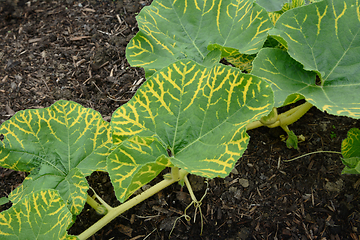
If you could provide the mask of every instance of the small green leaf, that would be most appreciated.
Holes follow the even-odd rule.
[[[357,0],[345,0],[341,1],[329,0],[326,0],[301,7],[292,9],[282,14],[276,23],[275,28],[268,33],[284,39],[287,43],[290,56],[303,65],[303,70],[315,72],[319,79],[317,84],[313,78],[306,90],[310,91],[312,95],[318,95],[316,100],[304,95],[309,101],[320,109],[329,113],[339,115],[343,115],[355,118],[360,117],[360,77],[360,25],[359,4]],[[275,79],[270,80],[277,84]],[[287,71],[291,72],[291,68]],[[314,92],[310,89],[314,88]]]
[[[360,174],[360,157],[352,157],[350,158],[343,158],[342,161],[345,166],[343,170],[342,169],[342,174]]]
[[[360,157],[360,130],[357,128],[353,128],[349,130],[347,134],[347,138],[343,140],[341,147],[341,152],[344,158]]]
[[[254,0],[239,1],[235,0],[224,1],[218,0],[211,1],[199,0],[175,1],[160,0],[153,1],[151,5],[143,8],[137,17],[139,32],[129,43],[126,50],[126,58],[132,66],[144,67],[147,77],[151,76],[154,72],[159,70],[180,59],[189,59],[201,64],[209,51],[207,48],[209,44],[217,44],[222,46],[236,49],[240,52],[246,54],[254,54],[260,49],[267,36],[267,31],[274,26],[270,20],[265,9],[254,3]]]
[[[46,189],[57,189],[66,201],[73,214],[80,214],[86,199],[86,191],[88,187],[85,177],[97,170],[106,171],[106,158],[111,145],[110,124],[102,119],[101,115],[94,110],[85,108],[74,102],[60,100],[48,108],[23,110],[17,113],[9,120],[0,125],[0,134],[4,134],[4,139],[0,146],[0,166],[19,171],[31,172],[22,185],[9,195],[11,201],[15,203],[21,200],[21,198],[35,190]]]
[[[132,99],[114,112],[111,122],[114,143],[121,145],[123,141],[135,135],[139,136],[156,138],[158,140],[151,143],[157,148],[151,146],[151,152],[150,163],[162,156],[170,160],[173,165],[191,173],[211,178],[227,176],[246,148],[249,138],[246,132],[246,126],[251,122],[259,119],[271,111],[273,103],[272,92],[268,84],[256,77],[249,74],[244,74],[238,69],[220,64],[215,64],[212,68],[207,68],[189,60],[180,60],[157,72],[142,85]],[[129,147],[132,151],[120,149],[123,153],[111,154],[111,159],[115,159],[122,166],[121,162],[125,161],[127,165],[131,164],[127,171],[126,176],[130,178],[135,170],[134,166],[140,161],[147,161],[146,159],[136,160],[122,155],[134,156],[136,150],[142,154],[149,152],[150,150],[144,151],[139,147]],[[121,180],[125,174],[119,171]]]
[[[342,160],[345,166],[345,167],[342,172],[344,174],[360,174],[360,130],[357,128],[353,128],[349,130],[347,134],[347,138],[343,140],[341,147],[341,152],[344,158]]]
[[[257,54],[244,54],[240,53],[237,49],[226,47],[224,47],[218,44],[212,44],[208,45],[208,50],[213,51],[218,48],[221,52],[221,58],[226,58],[227,61],[236,67],[243,71],[250,72],[252,67],[252,62],[256,55]]]
[[[289,131],[288,133],[287,131],[288,139],[286,140],[286,144],[288,148],[291,148],[298,149],[298,139],[294,132],[293,131]]]
[[[36,191],[28,195],[23,198],[9,209],[0,213],[0,239],[5,240],[13,240],[24,239],[29,240],[70,239],[78,239],[74,236],[69,236],[66,231],[72,222],[72,215],[66,206],[66,205],[56,190],[43,190],[41,191]]]

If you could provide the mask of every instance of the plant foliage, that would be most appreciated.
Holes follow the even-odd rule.
[[[108,157],[108,170],[112,179],[119,191],[126,191],[128,185],[131,190],[126,196],[152,179],[154,174],[142,174],[148,171],[153,172],[156,166],[158,172],[167,166],[172,165],[194,174],[210,178],[227,176],[246,148],[249,138],[246,132],[246,126],[251,122],[257,120],[271,111],[273,104],[273,96],[269,85],[254,76],[241,73],[239,69],[217,64],[209,69],[189,60],[181,60],[157,72],[141,86],[131,101],[116,110],[113,115],[111,122],[114,143],[119,143],[119,149]],[[126,141],[128,136],[139,136],[152,137],[156,139],[137,138]],[[151,157],[145,159],[142,154],[150,152]],[[143,149],[149,147],[153,145],[149,150]],[[147,161],[151,162],[150,168]],[[138,160],[134,157],[139,155]],[[141,169],[141,174],[137,172]]]
[[[57,190],[45,190],[35,191],[25,196],[11,208],[5,211],[0,213],[0,235],[2,240],[34,239],[41,240],[57,239],[62,240],[73,240],[78,239],[74,236],[69,236],[66,231],[68,227],[72,222],[72,215]]]
[[[265,49],[255,60],[252,73],[262,77],[272,84],[277,105],[281,105],[289,94],[296,93],[303,95],[307,100],[321,110],[331,114],[348,116],[355,118],[360,118],[360,84],[359,80],[360,72],[360,63],[359,59],[360,51],[360,18],[358,1],[352,0],[341,1],[326,0],[298,8],[294,8],[286,12],[277,20],[275,27],[268,33],[284,40],[288,48],[287,53],[276,49]]]
[[[0,134],[4,134],[4,139],[0,144],[0,166],[19,171],[30,172],[22,184],[9,195],[9,199],[15,204],[28,194],[40,189],[54,189],[59,190],[60,195],[65,201],[73,214],[80,214],[86,200],[86,192],[89,187],[85,177],[97,170],[106,171],[106,156],[111,145],[110,126],[108,122],[104,121],[99,113],[91,109],[87,109],[76,103],[62,100],[55,103],[49,108],[26,110],[17,112],[11,119],[3,123],[0,127]]]
[[[150,6],[144,8],[137,17],[139,32],[130,42],[125,53],[131,66],[144,67],[147,79],[129,102],[115,110],[110,124],[102,119],[100,113],[73,102],[61,100],[47,108],[20,111],[0,126],[0,134],[5,138],[0,143],[0,166],[30,173],[22,184],[10,194],[9,198],[14,204],[12,208],[0,213],[0,239],[76,239],[65,234],[74,216],[80,213],[87,199],[88,184],[85,177],[96,171],[108,171],[118,199],[123,202],[142,186],[150,181],[166,167],[172,167],[171,181],[160,183],[154,186],[158,191],[162,187],[184,179],[188,173],[210,178],[227,176],[246,149],[249,139],[246,131],[252,122],[256,126],[281,126],[290,136],[287,143],[296,148],[297,137],[287,126],[301,117],[313,106],[332,114],[360,119],[360,6],[357,0],[326,0],[305,5],[302,0],[284,1],[189,0],[185,1],[154,0]],[[343,173],[360,173],[360,134],[359,129],[351,129],[342,144],[343,161],[346,166]],[[296,102],[301,99],[308,101],[304,105],[296,107],[283,114],[277,114],[276,107]],[[116,216],[115,209],[105,205],[108,212],[105,217],[109,222]],[[219,63],[221,58],[225,58],[234,66],[227,66]],[[130,206],[134,197],[120,206]],[[79,239],[85,239],[93,234],[84,233]],[[1,198],[0,203],[6,203],[9,199]]]
[[[249,0],[243,1],[230,0],[224,1],[219,0],[209,1],[200,1],[196,0],[182,1],[160,1],[154,0],[150,6],[143,9],[137,17],[139,31],[135,37],[131,40],[127,48],[126,57],[131,65],[145,68],[147,77],[171,63],[184,58],[193,60],[198,63],[202,63],[205,57],[211,50],[208,49],[209,44],[216,44],[222,47],[224,53],[227,51],[251,54],[258,52],[261,48],[267,36],[267,31],[273,26],[267,14],[266,10]]]

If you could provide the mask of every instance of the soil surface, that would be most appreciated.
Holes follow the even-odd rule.
[[[251,138],[248,148],[229,176],[224,179],[212,179],[205,183],[203,178],[192,176],[191,181],[198,199],[208,190],[201,206],[203,218],[203,234],[200,236],[201,224],[199,212],[190,207],[186,212],[191,218],[191,222],[180,217],[191,200],[187,189],[174,184],[115,219],[90,239],[167,239],[174,225],[170,239],[355,239],[360,239],[360,176],[340,175],[343,166],[339,154],[315,154],[290,162],[282,161],[307,153],[320,150],[340,151],[341,143],[350,128],[360,127],[360,121],[344,117],[332,116],[313,108],[303,118],[289,127],[297,134],[305,136],[305,141],[300,143],[298,150],[288,149],[279,136],[285,133],[280,129],[259,128],[248,132]],[[128,101],[145,79],[143,69],[130,67],[125,58],[125,46],[138,30],[135,17],[142,7],[149,5],[150,1],[126,0],[108,1],[92,0],[84,1],[62,0],[44,1],[40,0],[20,1],[18,10],[4,5],[0,7],[0,124],[7,120],[19,110],[48,107],[59,99],[71,100],[99,111],[105,119],[109,121],[114,110]],[[88,179],[90,185],[106,201],[113,206],[121,204],[116,200],[108,174],[96,171]],[[26,173],[0,168],[0,197],[6,196],[24,180]],[[72,234],[79,234],[101,217],[86,205],[76,222],[68,231]],[[1,212],[10,207],[9,203],[0,207]],[[162,179],[159,177],[147,185],[152,185]]]

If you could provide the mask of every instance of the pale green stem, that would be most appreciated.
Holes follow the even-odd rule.
[[[287,160],[283,160],[284,162],[288,162],[293,161],[300,158],[310,155],[318,153],[329,153],[338,154],[342,154],[341,152],[333,151],[318,151],[314,152],[311,152],[297,157]]]
[[[266,126],[270,128],[274,128],[280,126],[287,126],[295,122],[303,116],[313,105],[308,102],[303,103],[303,104],[293,108],[277,116],[277,121],[274,123],[269,125],[265,125],[260,121],[256,121],[251,123],[247,125],[247,130],[251,130],[262,126]]]
[[[247,131],[250,130],[258,128],[264,126],[264,125],[261,121],[257,120],[257,121],[252,122],[247,125],[246,127]]]
[[[184,178],[184,181],[186,185],[190,195],[193,202],[198,203],[198,201],[193,191],[190,183],[186,175]]]
[[[90,188],[93,192],[94,195],[102,205],[104,207],[108,210],[106,211],[111,211],[109,210],[114,209],[104,201],[101,197],[96,194],[95,190],[90,187]]]
[[[143,201],[165,188],[172,184],[181,180],[189,173],[184,170],[180,170],[180,172],[178,168],[172,168],[172,176],[177,175],[176,179],[173,177],[169,179],[165,179],[138,195],[129,200],[117,207],[113,208],[103,217],[89,228],[79,235],[77,236],[79,240],[84,240],[90,237],[118,216]],[[174,175],[173,173],[174,170]]]
[[[288,125],[280,125],[283,130],[289,135],[290,129],[289,130]]]
[[[282,118],[282,114],[280,114],[279,122],[280,126],[287,126],[295,122],[301,118],[304,114],[310,110],[313,105],[311,103],[307,102],[305,102],[305,103],[299,106],[294,110],[292,109],[287,112],[290,112],[290,115],[285,115],[288,113],[286,112]],[[294,111],[291,111],[292,110]]]
[[[91,197],[88,195],[87,194],[87,199],[86,201],[97,213],[101,215],[105,215],[107,212],[107,208],[104,206],[100,204]]]
[[[199,209],[200,218],[201,222],[201,230],[200,235],[202,235],[203,229],[203,217],[201,207],[202,202],[207,193],[208,189],[208,188],[206,189],[204,194],[202,198],[198,201],[193,191],[190,183],[187,177],[187,176],[184,177],[184,181],[186,185],[192,200],[192,203],[185,209],[184,214],[186,217],[186,210],[193,204],[194,204],[195,210],[194,219],[194,223],[196,219],[196,210]]]

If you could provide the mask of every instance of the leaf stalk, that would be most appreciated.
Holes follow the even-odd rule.
[[[118,216],[128,210],[150,197],[158,192],[174,183],[179,181],[183,179],[189,173],[184,170],[176,168],[172,168],[171,178],[165,179],[143,192],[122,204],[117,207],[113,208],[103,217],[95,223],[89,228],[79,235],[77,236],[79,240],[84,240],[90,237]],[[174,175],[177,176],[175,179]],[[174,174],[173,173],[174,170]]]

